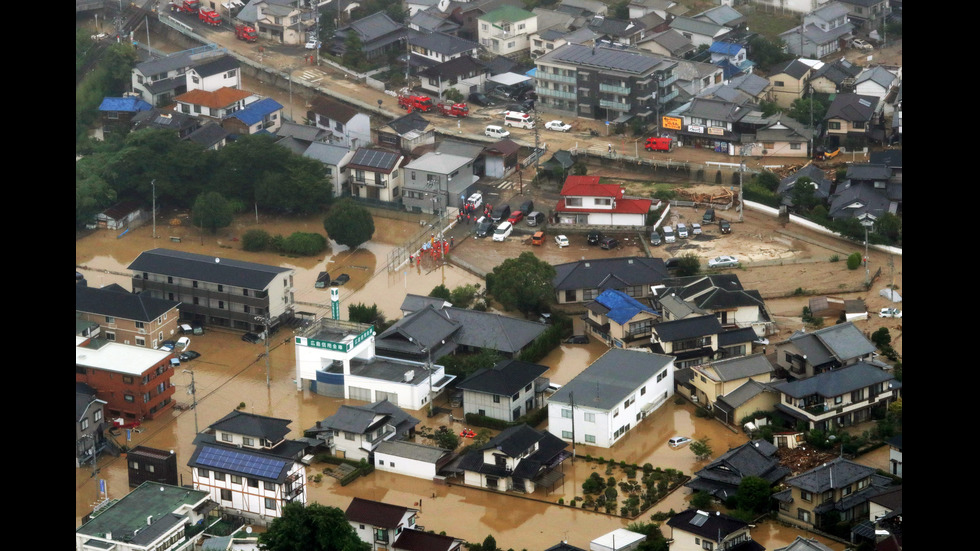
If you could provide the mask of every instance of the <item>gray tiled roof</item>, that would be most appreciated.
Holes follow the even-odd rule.
[[[546,372],[548,367],[538,364],[511,359],[507,359],[499,362],[490,368],[481,368],[455,386],[460,389],[502,396],[511,396]]]
[[[661,66],[665,68],[674,63],[658,56],[645,52],[604,47],[591,47],[575,44],[566,44],[540,57],[544,60],[550,60],[599,69],[615,71],[638,75],[645,75]]]
[[[555,265],[556,276],[553,283],[556,290],[590,289],[621,289],[628,286],[660,284],[667,278],[667,270],[663,260],[659,258],[633,257],[623,257],[621,258],[597,259]]]
[[[324,419],[321,423],[321,428],[310,428],[307,432],[316,431],[318,432],[325,429],[349,432],[364,435],[371,429],[377,427],[379,423],[390,424],[395,427],[396,432],[399,436],[407,434],[412,428],[421,422],[386,399],[366,406],[357,406],[341,405],[337,412],[333,415]]]
[[[881,383],[887,383],[885,388],[895,388],[902,384],[897,382],[892,374],[862,361],[850,366],[824,372],[805,379],[771,385],[774,389],[794,398],[801,398],[814,395],[829,398],[840,396]]]
[[[827,490],[843,488],[876,473],[874,468],[863,465],[841,458],[836,459],[791,478],[786,479],[785,483],[789,486],[798,488],[815,493],[821,493]]]
[[[764,354],[755,354],[747,356],[726,359],[713,362],[709,365],[713,369],[721,381],[731,381],[775,372],[773,367]]]
[[[646,352],[613,348],[609,350],[578,375],[556,392],[549,400],[553,402],[566,404],[570,402],[570,394],[574,393],[575,403],[579,405],[608,410],[624,400],[643,383],[665,368],[671,368],[674,357]]]
[[[874,96],[865,96],[852,93],[845,93],[837,95],[829,107],[823,120],[838,118],[849,121],[869,121],[876,110],[878,102],[878,98]]]
[[[820,365],[834,359],[843,362],[870,354],[876,350],[875,345],[869,341],[853,323],[850,322],[827,327],[811,332],[797,332],[787,340],[798,347],[807,357],[808,362],[813,365]]]
[[[210,429],[267,439],[274,443],[283,439],[289,432],[288,426],[292,420],[263,416],[240,411],[233,411],[221,419],[210,425]]]
[[[127,268],[132,271],[167,275],[179,278],[216,283],[251,289],[264,289],[280,274],[291,271],[291,269],[223,258],[218,259],[211,256],[159,248],[141,253]]]
[[[153,321],[171,310],[178,307],[182,303],[159,298],[154,298],[147,294],[135,294],[122,290],[116,290],[109,288],[98,289],[80,285],[76,285],[76,311],[114,317],[115,318],[145,322]]]

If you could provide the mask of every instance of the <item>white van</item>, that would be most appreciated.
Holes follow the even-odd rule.
[[[489,137],[501,139],[506,138],[510,136],[510,132],[499,126],[493,125],[488,125],[485,130],[485,135]]]
[[[513,229],[513,225],[509,222],[505,221],[506,222],[501,223],[494,232],[492,240],[496,242],[500,242],[505,241],[507,237],[511,235]]]
[[[522,128],[527,129],[534,129],[534,120],[530,114],[512,111],[505,112],[505,126]]]
[[[687,226],[683,223],[678,223],[677,228],[677,233],[678,237],[688,239],[689,235]]]
[[[672,227],[668,226],[664,226],[663,231],[664,241],[667,243],[674,243],[676,240],[676,236]]]

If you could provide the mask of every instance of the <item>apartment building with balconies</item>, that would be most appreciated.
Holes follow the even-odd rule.
[[[157,298],[147,295],[130,293],[118,285],[111,285],[98,289],[76,284],[76,319],[99,324],[99,337],[109,341],[147,348],[158,348],[164,340],[171,338],[178,330],[180,302]]]
[[[657,120],[678,93],[674,86],[677,77],[672,73],[677,66],[676,61],[646,52],[613,47],[566,44],[541,56],[536,59],[536,91],[541,105],[574,116],[618,123],[626,122],[636,117],[651,121]]]
[[[172,407],[174,388],[170,381],[174,371],[171,364],[172,352],[110,342],[100,339],[88,339],[76,336],[76,383],[84,383],[96,391],[94,396],[105,403],[103,407],[106,418],[122,418],[128,422],[151,419]]]
[[[159,248],[141,253],[127,268],[132,272],[133,291],[157,298],[181,302],[181,315],[188,320],[245,331],[261,332],[276,326],[293,315],[294,309],[293,269]]]

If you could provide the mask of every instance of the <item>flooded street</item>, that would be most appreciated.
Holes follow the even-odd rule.
[[[716,422],[695,417],[693,405],[669,400],[611,449],[576,445],[578,459],[566,461],[563,467],[565,478],[550,491],[541,488],[529,496],[496,493],[455,485],[438,485],[429,481],[378,471],[345,487],[331,477],[309,485],[309,500],[345,509],[354,496],[421,509],[420,525],[471,541],[481,541],[491,533],[502,548],[542,550],[563,540],[586,549],[592,539],[632,522],[622,517],[556,505],[559,498],[567,502],[582,494],[581,485],[599,465],[584,460],[585,455],[679,470],[688,476],[708,462],[698,462],[688,447],[673,449],[666,445],[671,436],[707,437],[715,456],[747,440]],[[387,270],[388,253],[399,243],[419,233],[419,224],[376,217],[377,233],[374,240],[355,252],[337,246],[318,258],[287,258],[274,253],[242,252],[237,238],[252,226],[285,235],[295,231],[322,231],[321,218],[282,220],[244,217],[216,236],[202,235],[192,228],[157,225],[157,239],[152,238],[152,227],[140,227],[118,240],[114,232],[99,230],[76,242],[76,266],[94,287],[115,283],[129,290],[132,286],[126,267],[144,250],[161,247],[295,268],[296,309],[329,315],[329,291],[313,287],[317,272],[348,273],[352,278],[341,290],[341,318],[347,318],[347,303],[377,304],[389,320],[401,318],[400,305],[406,293],[427,294],[439,283],[452,287],[483,280],[455,266]],[[272,337],[268,388],[263,345],[243,343],[238,333],[216,329],[192,338],[192,346],[202,357],[182,365],[171,381],[176,388],[175,402],[189,407],[196,397],[189,394],[192,378],[196,386],[197,409],[174,410],[143,424],[127,443],[125,433],[116,438],[119,443],[172,450],[178,455],[179,484],[190,484],[191,476],[186,462],[193,453],[193,435],[240,406],[246,412],[292,420],[290,438],[300,437],[304,429],[335,413],[344,401],[296,390],[292,331],[284,329]],[[109,498],[120,498],[129,492],[125,457],[101,457],[95,478],[91,466],[76,469],[76,527],[95,504],[99,479],[105,479]],[[554,383],[565,384],[608,349],[594,340],[588,345],[562,345],[540,362],[550,368],[546,374]],[[753,536],[769,549],[790,543],[799,532],[766,522],[754,529]],[[685,510],[691,492],[682,486],[635,520],[647,522],[654,511]],[[428,418],[425,411],[408,411],[428,427],[449,426],[457,432],[465,426],[444,413]],[[325,465],[313,464],[307,473],[319,473]],[[844,549],[840,544],[821,540],[836,550]],[[167,239],[171,235],[182,237],[178,244]],[[451,415],[463,417],[459,407]],[[445,396],[436,403],[445,406]],[[617,468],[614,476],[625,476]]]

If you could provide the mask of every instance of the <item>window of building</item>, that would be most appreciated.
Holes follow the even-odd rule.
[[[226,475],[223,473],[218,472],[214,472],[213,475],[214,480],[217,481],[224,482],[226,479]]]
[[[813,496],[811,492],[803,490],[801,490],[801,499],[804,501],[811,502],[813,498]]]
[[[595,423],[595,414],[590,412],[586,412],[585,414],[584,412],[584,418],[585,422]]]
[[[220,499],[223,501],[232,501],[232,494],[231,490],[227,489],[221,489],[220,492]]]
[[[562,434],[562,438],[565,439],[570,440],[573,438],[572,433],[571,431],[564,431],[563,429]]]
[[[572,413],[571,409],[567,409],[563,408],[561,410],[561,414],[563,418],[572,418]]]
[[[83,418],[80,424],[81,431],[82,430],[86,430],[89,426],[90,423],[88,418]]]
[[[221,436],[222,441],[227,442],[232,442],[233,440],[233,436],[231,433],[223,432],[222,431]]]
[[[833,130],[840,130],[841,128],[841,122],[831,121],[829,122],[828,123],[828,129]]]
[[[810,523],[810,512],[806,510],[802,509],[798,509],[798,519],[804,522],[809,523]]]
[[[596,443],[596,438],[594,435],[586,434],[585,433],[584,438],[585,442],[588,443],[592,444]]]
[[[791,144],[790,145],[790,149],[793,150],[801,150],[801,144],[799,143],[793,143]]]
[[[613,418],[617,417],[619,414],[619,408],[615,408],[613,412]]]
[[[131,384],[134,382],[134,378],[132,376],[124,375],[122,378],[123,382],[127,384]]]
[[[572,197],[570,198],[566,198],[565,201],[566,206],[573,207],[582,207],[582,198],[578,197]]]
[[[254,447],[254,438],[248,437],[243,437],[243,445],[247,446]]]
[[[94,411],[93,416],[95,422],[99,422],[101,421],[103,417],[103,413],[101,409],[98,409]]]
[[[137,346],[145,346],[146,342],[144,337],[136,337],[135,340]]]
[[[135,396],[130,394],[126,394],[125,396],[124,394],[124,401],[132,403],[135,402]]]
[[[247,482],[248,486],[254,488],[258,488],[259,486],[259,482],[257,479],[251,478],[247,478]]]
[[[111,316],[105,316],[105,323],[110,324],[114,324],[115,322],[115,318]]]
[[[646,391],[646,387],[645,386],[640,388],[640,394],[641,396],[645,395]]]
[[[231,483],[241,485],[242,483],[242,477],[238,475],[231,475]]]
[[[493,402],[496,403],[500,403],[500,396],[498,395],[494,395],[493,398]]]
[[[198,468],[198,476],[202,478],[209,478],[210,474],[209,470],[201,468]]]

